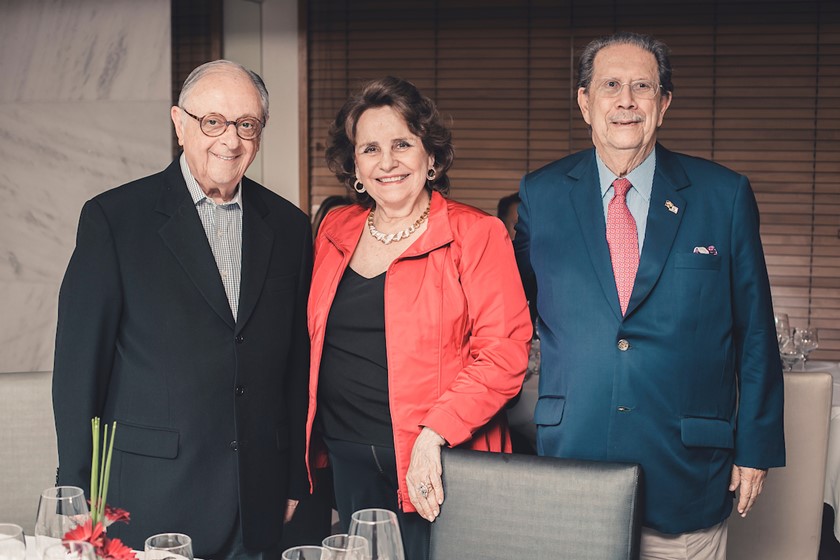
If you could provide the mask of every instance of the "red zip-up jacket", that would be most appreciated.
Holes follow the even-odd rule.
[[[389,396],[399,483],[398,498],[403,511],[416,511],[409,499],[405,480],[413,444],[425,425],[446,439],[448,445],[488,451],[511,452],[503,406],[520,390],[526,368],[532,329],[527,305],[508,233],[500,220],[472,207],[446,199],[434,191],[426,231],[388,267],[385,282],[385,324]],[[315,260],[308,309],[311,354],[307,440],[310,473],[316,455],[324,456],[312,432],[317,409],[318,381],[326,324],[335,293],[361,235],[366,235],[367,210],[356,204],[330,212],[320,227],[315,247]]]

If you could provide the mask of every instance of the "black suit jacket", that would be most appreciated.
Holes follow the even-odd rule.
[[[307,492],[303,457],[309,344],[304,317],[311,273],[311,230],[305,213],[250,179],[243,179],[243,226],[241,288],[237,321],[233,318],[207,237],[176,160],[164,171],[101,194],[86,203],[81,215],[76,246],[60,291],[53,389],[60,468],[58,482],[88,489],[91,458],[90,418],[97,416],[118,423],[107,503],[131,511],[130,525],[114,524],[108,533],[141,550],[146,537],[159,532],[184,532],[193,538],[195,555],[207,557],[219,550],[230,535],[239,513],[244,544],[255,551],[267,548],[279,541],[286,498]]]

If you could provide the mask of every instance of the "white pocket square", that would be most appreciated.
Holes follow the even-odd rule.
[[[712,245],[711,245],[707,247],[702,246],[698,246],[693,249],[693,253],[696,254],[718,255],[716,248]]]

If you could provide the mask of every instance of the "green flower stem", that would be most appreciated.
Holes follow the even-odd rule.
[[[106,424],[105,429],[105,439],[103,442],[103,446],[107,445],[108,449],[107,453],[107,457],[104,462],[105,463],[103,471],[104,476],[102,486],[100,511],[99,512],[99,519],[104,521],[104,515],[110,476],[111,465],[114,443],[116,428],[116,421],[113,421],[110,440],[108,440],[108,428]]]
[[[99,441],[100,421],[100,417],[96,417],[91,420],[92,428],[92,441],[93,445],[92,454],[91,479],[90,488],[91,519],[94,526],[99,520],[98,516],[99,472]]]
[[[103,518],[102,516],[104,501],[103,491],[105,484],[105,472],[106,462],[103,457],[99,462],[99,475],[98,484],[99,492],[97,495],[97,501],[93,506],[96,512],[96,516],[94,522],[103,522]],[[101,448],[102,452],[107,448],[108,442],[108,427],[106,423],[104,427],[102,444]]]

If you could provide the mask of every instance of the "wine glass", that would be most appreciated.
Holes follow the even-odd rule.
[[[333,553],[334,560],[366,560],[366,556],[369,544],[365,538],[357,535],[341,534],[337,534],[326,537],[322,542],[322,546]]]
[[[785,371],[792,371],[796,364],[804,358],[802,353],[794,342],[792,338],[788,338],[782,345],[780,348],[780,355]]]
[[[392,511],[384,509],[373,508],[360,510],[352,514],[348,532],[349,536],[362,536],[368,541],[368,550],[367,557],[371,560],[405,560],[401,534],[396,514]]]
[[[784,313],[779,313],[774,316],[777,339],[780,349],[787,341],[791,336],[790,324],[788,315]]]
[[[25,539],[22,528],[18,525],[9,523],[2,523],[0,526],[0,560],[25,560],[26,554]]]
[[[144,560],[194,560],[192,548],[191,539],[188,535],[179,533],[162,533],[150,537],[146,539],[144,547]]]
[[[41,494],[37,510],[35,527],[36,547],[39,554],[43,554],[44,550],[50,545],[59,543],[68,532],[89,519],[89,510],[84,494],[81,488],[70,486],[59,486],[46,489]]]
[[[797,328],[794,330],[793,337],[794,343],[797,349],[802,353],[803,370],[808,358],[808,354],[819,347],[818,330],[815,328]]]
[[[321,546],[308,546],[298,546],[287,549],[282,553],[281,560],[335,560],[332,552]]]
[[[84,541],[71,541],[73,540],[52,544],[46,547],[42,555],[43,560],[97,560],[95,550],[91,543]]]

